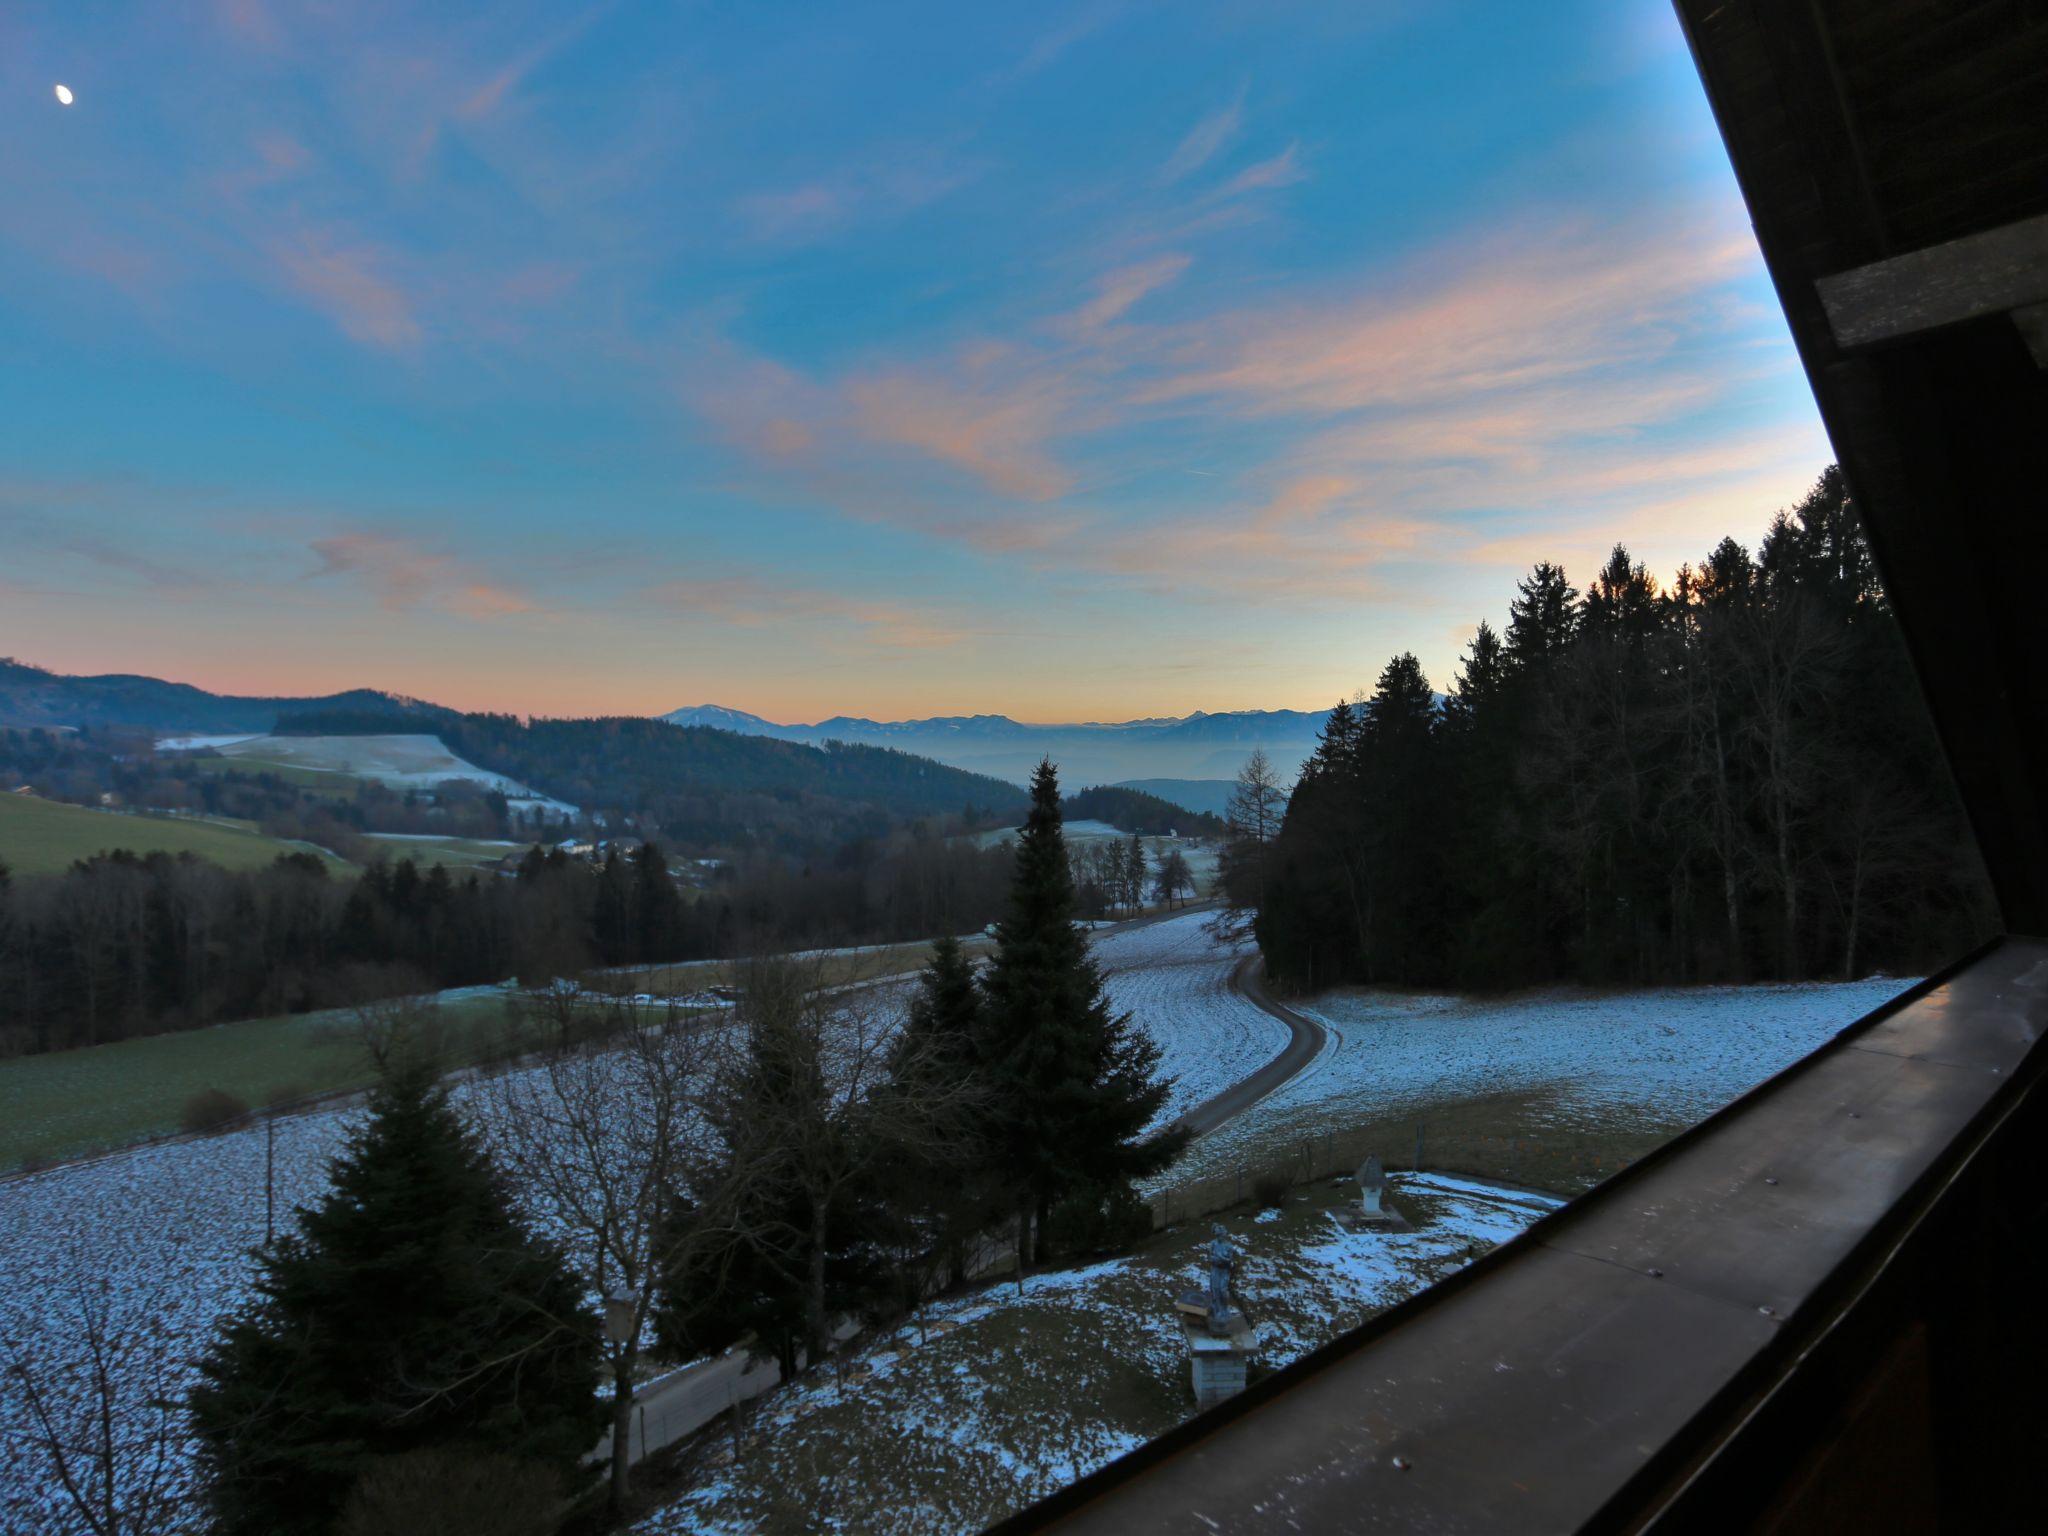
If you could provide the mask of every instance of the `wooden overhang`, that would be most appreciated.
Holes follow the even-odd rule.
[[[2041,365],[2048,290],[2048,0],[1675,0],[1794,338],[1874,548],[2009,934],[1479,1262],[998,1528],[1097,1532],[2023,1529],[2038,1521],[2036,1479],[2048,1441],[2048,1102],[2039,1037],[2048,1026],[2048,941],[2048,894],[2048,373]]]
[[[1717,1527],[1732,1503],[1709,1469],[1733,1430],[1797,1398],[1799,1374],[1862,1299],[1887,1282],[1917,1285],[1920,1267],[1967,1263],[1968,1243],[1946,1253],[1936,1211],[2018,1113],[2040,1114],[2038,1041],[2048,1025],[2048,942],[2009,939],[1856,1025],[1832,1044],[1454,1276],[997,1529],[1094,1533],[1432,1530],[1498,1532]],[[1867,1489],[1894,1531],[1939,1502],[1928,1454],[1897,1457]],[[1969,1314],[1885,1330],[1885,1368],[1924,1373],[1950,1327],[1996,1314],[1980,1305]],[[1777,1436],[1783,1464],[1741,1486],[1780,1496],[1815,1452],[1805,1414]],[[2016,1340],[2003,1357],[2017,1368],[2025,1356]],[[1972,1419],[1966,1433],[2000,1435]]]

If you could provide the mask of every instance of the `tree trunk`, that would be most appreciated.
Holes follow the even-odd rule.
[[[813,1365],[824,1359],[831,1343],[829,1321],[826,1316],[826,1279],[827,1211],[824,1201],[815,1201],[813,1207],[808,1287],[809,1352]]]
[[[1864,861],[1859,848],[1852,870],[1844,949],[1843,967],[1841,979],[1846,982],[1854,979],[1860,915],[1860,903]]]

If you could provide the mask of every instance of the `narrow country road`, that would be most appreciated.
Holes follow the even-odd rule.
[[[1290,1033],[1286,1047],[1255,1070],[1183,1112],[1177,1121],[1198,1137],[1217,1128],[1296,1076],[1323,1048],[1327,1034],[1320,1025],[1274,1000],[1265,984],[1258,954],[1243,955],[1219,946],[1214,949],[1213,972],[1207,954],[1194,955],[1192,967],[1180,951],[1110,972],[1113,992],[1137,978],[1172,967],[1206,973],[1205,980],[1284,1024]],[[636,1462],[675,1443],[732,1406],[761,1395],[779,1383],[779,1372],[772,1362],[749,1363],[744,1354],[735,1352],[680,1368],[648,1384],[637,1394],[630,1457]],[[1095,930],[1097,941],[1110,940],[1185,919],[1203,909],[1191,908],[1150,915]]]
[[[1195,1137],[1211,1132],[1293,1078],[1321,1052],[1328,1034],[1319,1023],[1275,1001],[1266,985],[1261,957],[1255,954],[1243,957],[1231,970],[1230,986],[1260,1009],[1289,1026],[1290,1042],[1277,1056],[1255,1072],[1187,1111],[1179,1120]]]

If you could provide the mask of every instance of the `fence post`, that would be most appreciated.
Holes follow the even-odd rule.
[[[1423,1170],[1424,1142],[1424,1122],[1418,1122],[1415,1127],[1414,1137],[1413,1172],[1420,1174]]]

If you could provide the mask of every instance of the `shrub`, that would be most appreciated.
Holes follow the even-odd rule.
[[[1267,1169],[1254,1178],[1253,1191],[1255,1202],[1261,1209],[1282,1209],[1291,1194],[1292,1182],[1287,1172],[1277,1169]]]
[[[1049,1213],[1047,1235],[1053,1248],[1063,1253],[1091,1255],[1125,1251],[1151,1234],[1154,1222],[1149,1204],[1126,1183],[1079,1191],[1058,1202]]]
[[[202,1133],[217,1130],[249,1113],[249,1105],[237,1096],[222,1089],[209,1087],[194,1093],[185,1102],[181,1112],[180,1125],[188,1133]]]
[[[413,1536],[426,1531],[441,1536],[552,1536],[561,1524],[562,1496],[558,1481],[549,1471],[509,1456],[455,1449],[430,1449],[374,1458],[356,1482],[336,1530],[337,1536]]]

